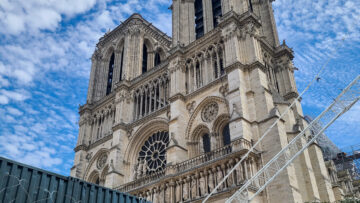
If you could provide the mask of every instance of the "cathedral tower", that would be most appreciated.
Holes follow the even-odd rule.
[[[202,200],[218,183],[266,130],[296,98],[298,94],[294,79],[293,52],[286,44],[279,45],[277,32],[270,0],[174,0],[171,6],[173,24],[172,39],[137,14],[133,15],[123,23],[101,38],[93,55],[87,103],[80,107],[80,127],[72,175],[86,180],[140,196],[154,202],[194,202]],[[321,151],[315,143],[278,177],[256,201],[261,202],[280,202],[335,201],[334,195],[322,157]],[[286,117],[273,128],[271,133],[257,150],[235,172],[209,201],[222,202],[228,197],[289,142],[306,125],[301,108],[301,104],[298,102]]]

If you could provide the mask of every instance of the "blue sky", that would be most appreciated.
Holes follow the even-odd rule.
[[[90,58],[98,40],[108,29],[113,29],[133,13],[138,12],[160,29],[171,35],[171,25],[170,0],[124,0],[120,1],[98,0],[0,0],[0,155],[22,162],[66,175],[68,175],[72,165],[78,129],[78,106],[85,103],[90,67]],[[273,5],[281,41],[286,38],[286,44],[294,49],[295,53],[296,78],[299,91],[302,91],[322,65],[329,61],[321,80],[304,95],[302,103],[305,114],[315,116],[331,102],[331,98],[335,97],[360,71],[360,0],[339,0],[335,1],[321,0],[276,0]],[[360,143],[360,103],[351,110],[325,132],[340,148]]]

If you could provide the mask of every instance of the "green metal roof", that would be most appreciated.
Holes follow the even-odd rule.
[[[3,203],[147,203],[147,201],[141,199],[124,193],[80,180],[76,178],[64,176],[49,172],[29,166],[7,159],[0,157],[0,202]]]

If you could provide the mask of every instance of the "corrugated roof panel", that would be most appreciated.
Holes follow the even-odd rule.
[[[83,181],[79,179],[71,177],[67,177],[32,167],[7,159],[0,157],[0,202],[3,203],[79,203],[147,203],[147,202],[131,195]]]

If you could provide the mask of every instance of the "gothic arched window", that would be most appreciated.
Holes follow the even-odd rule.
[[[120,74],[119,81],[122,81],[123,77],[122,79],[123,69],[123,65],[124,51],[124,47],[123,47],[121,55],[120,68]]]
[[[213,18],[213,22],[215,28],[218,24],[218,18],[222,16],[222,13],[221,0],[212,0],[212,6]]]
[[[229,125],[228,123],[223,129],[222,133],[223,143],[224,146],[232,144],[231,143],[230,132]]]
[[[164,131],[163,132],[159,132],[155,133],[146,141],[145,142],[141,149],[139,153],[138,164],[138,172],[137,176],[139,177],[141,176],[150,174],[164,170],[166,166],[166,147],[167,149],[169,143],[169,139],[168,132]]]
[[[249,0],[249,8],[252,13],[253,11],[253,7],[252,0]]]
[[[154,66],[156,66],[160,64],[161,63],[161,59],[160,54],[161,53],[157,52],[155,54]]]
[[[143,73],[147,72],[147,67],[148,53],[146,44],[144,42],[143,46],[143,50],[142,65],[142,73]]]
[[[205,153],[207,153],[211,151],[211,143],[209,134],[204,134],[202,138],[203,145],[203,149]]]
[[[195,24],[196,40],[204,35],[204,26],[203,11],[203,7],[202,0],[195,0]]]
[[[111,93],[112,83],[113,77],[113,73],[114,67],[115,57],[114,52],[111,56],[109,64],[108,76],[107,85],[106,95],[110,94]]]

